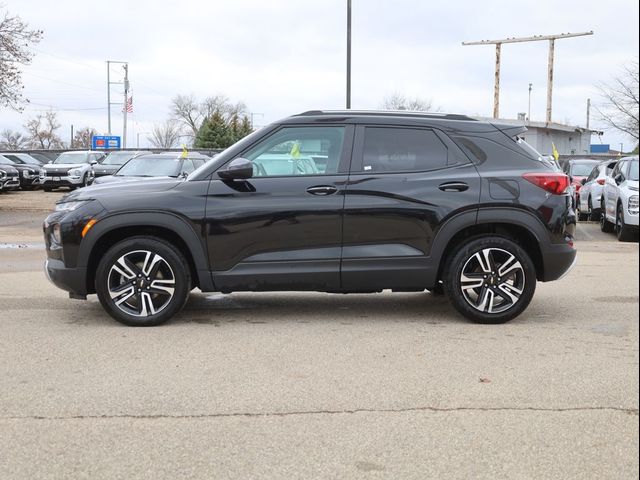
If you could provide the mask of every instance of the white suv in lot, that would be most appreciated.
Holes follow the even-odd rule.
[[[638,182],[639,178],[639,161],[637,156],[621,158],[610,175],[606,177],[601,201],[602,213],[600,223],[602,231],[615,231],[620,241],[630,241],[638,234],[639,194]]]
[[[105,157],[104,153],[91,151],[70,151],[62,153],[53,161],[43,166],[43,174],[40,178],[40,183],[45,191],[50,191],[54,188],[63,187],[68,187],[72,190],[76,188],[86,186],[92,183],[94,179],[94,173],[93,166],[101,161]]]
[[[610,174],[619,160],[615,160],[609,160],[602,162],[593,168],[589,176],[581,182],[582,186],[578,195],[577,210],[579,220],[599,220],[601,213],[601,200],[603,196],[603,191],[606,179]]]

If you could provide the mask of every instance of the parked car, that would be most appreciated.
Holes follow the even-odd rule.
[[[582,186],[578,195],[577,207],[578,217],[579,220],[599,220],[601,212],[601,204],[600,200],[602,196],[602,192],[606,176],[610,174],[618,160],[616,159],[602,162],[596,165],[586,179],[582,180]]]
[[[639,194],[638,196],[639,164],[638,156],[633,157],[625,157],[619,160],[612,172],[606,177],[601,200],[602,212],[600,223],[602,231],[607,232],[614,231],[620,241],[632,241],[638,234]]]
[[[592,170],[601,160],[591,159],[572,159],[567,161],[563,165],[563,171],[569,176],[571,184],[571,192],[574,204],[577,208],[579,194],[582,186],[582,181],[588,177]]]
[[[119,185],[98,185],[67,194],[43,223],[47,257],[45,270],[51,281],[77,299],[96,293],[107,313],[127,325],[150,326],[165,322],[183,308],[192,287],[207,292],[302,290],[340,293],[392,291],[444,291],[455,308],[464,316],[478,323],[504,323],[523,312],[533,297],[537,281],[553,281],[565,275],[575,262],[575,215],[568,192],[568,177],[555,169],[519,137],[526,127],[478,121],[466,116],[401,112],[311,111],[284,119],[247,136],[184,179],[156,179]],[[271,176],[268,169],[255,169],[265,159],[286,152],[292,165],[300,158],[320,159],[313,174],[297,168]],[[152,155],[131,160],[127,165],[153,161]]]
[[[3,159],[0,157],[0,192],[4,191],[15,190],[20,189],[20,183],[19,172],[12,165],[3,163]]]
[[[40,179],[44,190],[49,192],[54,188],[63,187],[67,187],[71,190],[91,184],[94,179],[94,174],[93,167],[104,158],[105,154],[101,152],[85,151],[69,151],[62,153],[53,161],[43,166],[43,174]]]
[[[94,167],[94,173],[96,178],[108,175],[112,175],[126,163],[133,158],[143,153],[139,151],[128,151],[116,150],[107,154],[105,158],[100,163]]]
[[[189,153],[186,156],[181,153],[173,152],[167,152],[165,153],[152,153],[142,154],[131,159],[119,169],[114,175],[108,176],[103,176],[96,179],[94,183],[98,185],[110,183],[117,183],[136,181],[161,177],[170,178],[185,177],[196,169],[203,165],[210,158],[197,152]]]
[[[40,184],[40,176],[42,172],[42,168],[39,163],[32,159],[36,164],[28,163],[30,164],[24,163],[24,157],[13,154],[9,154],[5,153],[0,155],[0,164],[9,165],[19,172],[19,187],[25,190],[35,189]]]

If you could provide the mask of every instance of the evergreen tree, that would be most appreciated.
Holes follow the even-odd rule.
[[[234,140],[229,126],[220,112],[216,111],[208,118],[203,121],[202,125],[198,131],[194,144],[195,148],[209,149],[226,148],[234,143]]]

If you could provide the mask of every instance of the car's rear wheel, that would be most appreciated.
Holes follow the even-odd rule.
[[[52,191],[52,187],[43,187],[43,191],[46,192],[50,192]]]
[[[587,221],[589,218],[589,214],[588,212],[584,212],[582,211],[580,198],[581,197],[577,196],[577,204],[578,220],[581,221]]]
[[[132,326],[154,326],[164,323],[181,310],[186,302],[188,293],[191,288],[191,279],[187,261],[179,250],[169,243],[155,237],[137,236],[120,242],[109,249],[100,262],[96,272],[95,287],[101,304],[111,316],[120,322]]]
[[[606,209],[604,199],[600,201],[602,202],[601,203],[600,227],[600,228],[602,232],[609,233],[613,232],[614,230],[614,225],[606,219]]]
[[[485,236],[472,239],[458,246],[448,259],[445,274],[445,290],[450,301],[456,310],[471,321],[486,324],[497,324],[506,322],[514,318],[524,311],[532,299],[536,285],[536,274],[535,267],[530,257],[518,244],[507,238],[496,236]]]
[[[594,209],[593,206],[593,202],[591,196],[589,196],[588,201],[588,210],[589,220],[592,221],[598,221],[600,217],[600,209]]]
[[[634,236],[634,232],[630,226],[626,225],[624,218],[624,212],[622,204],[619,204],[617,209],[615,229],[616,234],[619,241],[627,242],[633,240]]]

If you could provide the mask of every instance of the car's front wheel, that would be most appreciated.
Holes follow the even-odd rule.
[[[614,225],[610,222],[607,220],[606,213],[606,206],[603,198],[601,201],[601,208],[600,225],[601,231],[606,233],[610,233],[614,231]]]
[[[185,304],[191,285],[190,271],[186,260],[180,251],[168,242],[155,237],[137,236],[120,242],[109,249],[100,262],[96,271],[95,282],[96,291],[101,304],[110,315],[121,323],[132,326],[154,326],[164,323],[181,310]]]
[[[535,267],[530,257],[518,244],[506,238],[497,236],[485,236],[472,239],[458,246],[449,258],[445,274],[445,290],[451,303],[463,316],[477,323],[490,324],[504,323],[514,318],[524,311],[532,299],[536,285],[536,274]]]
[[[624,242],[632,241],[634,237],[634,231],[625,223],[623,206],[620,203],[617,208],[616,222],[615,226],[615,230],[618,240]]]

